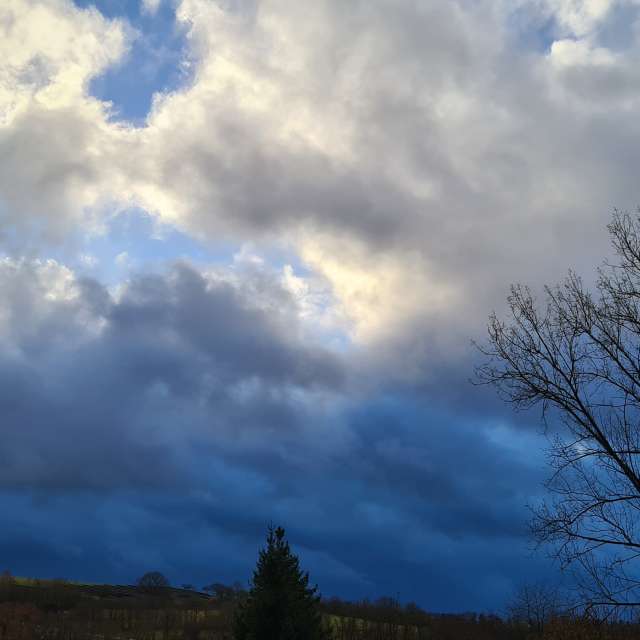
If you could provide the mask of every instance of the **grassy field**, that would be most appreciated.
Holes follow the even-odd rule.
[[[216,640],[228,639],[232,612],[229,606],[215,601],[207,594],[182,589],[166,588],[147,590],[128,585],[94,584],[20,577],[0,583],[0,640],[29,640],[33,638],[57,640],[121,640],[132,638],[138,640]]]
[[[0,640],[25,640],[33,638],[59,640],[231,640],[233,614],[238,602],[230,601],[222,602],[204,593],[169,587],[152,590],[126,585],[91,584],[58,580],[48,580],[20,577],[0,585]],[[400,624],[396,621],[372,620],[361,617],[340,615],[326,611],[323,616],[330,634],[338,640],[421,640],[434,637],[418,626]]]
[[[222,601],[202,592],[168,587],[145,589],[129,585],[94,584],[22,577],[7,579],[0,578],[0,640],[232,640],[232,622],[238,599]],[[550,621],[543,631],[530,628],[525,624],[505,621],[495,616],[471,614],[447,615],[429,614],[416,607],[402,607],[390,599],[369,602],[353,603],[332,599],[321,604],[328,633],[336,640],[639,640],[640,625],[596,625],[589,621],[561,619]]]

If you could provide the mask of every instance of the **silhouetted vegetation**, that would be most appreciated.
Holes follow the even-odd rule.
[[[534,630],[541,633],[549,622],[562,616],[565,609],[559,591],[553,587],[541,584],[526,584],[519,588],[507,606],[510,619],[515,623],[526,625],[528,629]]]
[[[234,600],[220,600],[205,593],[168,587],[163,598],[156,598],[137,586],[81,585],[61,580],[0,580],[0,640],[183,640],[233,640],[233,622],[243,597],[242,593]],[[373,601],[348,602],[335,597],[317,602],[323,625],[335,640],[628,640],[640,638],[640,625],[628,623],[608,623],[555,612],[544,619],[543,626],[520,615],[505,618],[490,614],[440,614],[427,612],[414,603],[401,604],[392,598],[384,597]],[[538,601],[537,586],[529,595],[535,608]],[[516,594],[514,604],[523,595],[521,591]],[[237,587],[227,586],[228,590],[238,593]]]
[[[67,640],[134,638],[138,640],[152,640],[181,638],[202,640],[230,638],[232,610],[203,593],[163,587],[160,597],[146,586],[80,585],[58,580],[14,580],[0,583],[0,640],[17,640],[41,638]]]
[[[300,569],[298,558],[291,551],[283,528],[269,527],[266,548],[260,551],[250,590],[247,596],[239,605],[234,622],[234,637],[238,640],[323,640],[328,636],[319,608],[320,597],[317,593],[317,587],[309,587],[309,575]]]
[[[246,596],[247,592],[244,590],[239,582],[235,582],[232,586],[228,586],[221,583],[212,583],[203,587],[203,591],[207,592],[219,602],[227,602],[236,601]]]
[[[492,315],[488,329],[488,345],[481,350],[489,358],[478,371],[479,380],[496,386],[505,399],[521,409],[541,405],[544,418],[551,422],[550,457],[553,473],[547,485],[552,498],[537,510],[532,529],[539,543],[550,543],[562,565],[576,570],[584,611],[602,619],[614,615],[633,617],[640,606],[640,580],[638,562],[640,543],[638,511],[640,504],[640,238],[640,219],[616,212],[609,227],[612,243],[617,255],[617,264],[606,264],[600,271],[595,293],[591,293],[576,274],[571,273],[560,287],[547,287],[545,304],[540,306],[527,286],[513,286],[509,297],[510,317],[507,323]]]
[[[149,593],[158,594],[163,593],[161,592],[170,586],[169,580],[161,573],[156,571],[146,573],[137,580],[137,586]]]

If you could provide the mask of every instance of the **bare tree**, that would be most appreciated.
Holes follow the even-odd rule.
[[[213,583],[203,587],[203,591],[210,593],[212,597],[216,599],[220,602],[225,602],[234,600],[235,596],[235,591],[233,587],[225,585],[221,583]]]
[[[13,584],[15,581],[11,573],[8,569],[5,569],[0,575],[0,584]]]
[[[594,293],[588,292],[579,276],[571,272],[561,286],[546,288],[546,303],[541,309],[528,287],[513,285],[509,297],[510,317],[507,323],[492,315],[488,327],[488,344],[479,348],[488,358],[477,370],[477,381],[495,385],[503,397],[520,409],[541,405],[550,443],[550,456],[553,472],[547,484],[551,498],[534,512],[533,531],[539,543],[549,543],[564,567],[579,568],[581,597],[588,612],[606,616],[640,607],[640,530],[640,219],[616,211],[608,227],[618,260],[602,265]]]
[[[513,621],[526,624],[530,629],[542,634],[545,624],[561,613],[560,595],[555,588],[542,584],[527,584],[519,587],[507,607],[509,616]]]
[[[156,571],[146,573],[137,580],[137,586],[142,589],[149,592],[161,592],[170,586],[169,580],[161,573]]]

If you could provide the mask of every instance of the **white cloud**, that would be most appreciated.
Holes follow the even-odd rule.
[[[117,188],[117,160],[111,154],[118,151],[112,145],[124,133],[107,122],[108,107],[87,94],[90,80],[121,59],[128,48],[128,30],[121,21],[105,19],[95,8],[83,10],[64,0],[39,1],[11,0],[0,5],[0,150],[3,160],[0,170],[0,220],[14,244],[21,246],[44,239],[60,241],[81,221],[88,223],[87,209],[99,206],[101,202],[121,200]]]
[[[561,26],[574,36],[581,37],[587,35],[600,25],[605,19],[616,3],[616,0],[546,0],[546,3],[554,15]]]
[[[116,266],[122,269],[129,267],[131,263],[131,259],[128,252],[124,251],[117,254],[114,260]]]
[[[153,15],[157,12],[161,4],[161,0],[142,0],[142,4],[141,2],[143,12]]]
[[[615,57],[611,51],[605,48],[599,47],[593,47],[587,40],[580,40],[564,39],[554,41],[551,47],[549,56],[552,64],[562,67],[583,65],[608,66],[615,64]]]
[[[84,309],[80,301],[80,289],[74,272],[64,265],[52,259],[44,260],[14,259],[6,258],[0,259],[0,295],[4,302],[0,311],[0,350],[18,359],[24,357],[27,361],[42,348],[52,348],[59,344],[68,344],[70,340],[82,340],[79,333],[90,337],[100,330],[100,322]],[[64,319],[59,315],[62,310],[71,312]],[[30,349],[22,349],[23,343],[30,343]]]
[[[300,248],[301,256],[308,265],[326,277],[337,300],[337,311],[342,313],[347,329],[357,341],[365,343],[390,337],[419,311],[426,318],[458,305],[459,291],[449,284],[430,277],[429,268],[423,256],[416,252],[399,256],[393,252],[383,252],[371,253],[366,245],[342,238],[314,235],[301,239]]]
[[[79,255],[79,259],[80,263],[89,269],[93,269],[100,263],[97,257],[91,254],[85,253]]]
[[[0,124],[9,124],[26,110],[35,106],[51,110],[74,105],[85,98],[88,81],[121,58],[127,49],[127,34],[122,22],[106,20],[95,8],[80,10],[65,0],[6,0],[0,7],[0,61]]]
[[[5,243],[28,236],[60,240],[80,225],[100,227],[102,213],[137,204],[198,238],[252,243],[258,256],[263,244],[286,245],[311,267],[330,292],[315,309],[322,315],[330,303],[332,322],[350,323],[359,341],[382,340],[417,320],[444,327],[440,335],[472,330],[503,297],[508,282],[515,279],[556,279],[569,264],[591,264],[607,245],[602,229],[613,206],[632,207],[640,198],[634,167],[640,159],[635,111],[640,43],[613,53],[599,37],[615,9],[612,2],[523,1],[354,3],[325,0],[310,7],[279,0],[264,0],[249,14],[210,0],[183,0],[177,7],[177,18],[188,30],[186,59],[192,66],[192,82],[170,93],[157,95],[145,126],[137,128],[109,120],[109,107],[88,95],[88,81],[122,59],[127,51],[128,26],[60,0],[36,3],[14,0],[0,8],[5,38],[0,40],[0,153],[0,218],[17,232],[6,236]],[[558,30],[549,52],[520,49],[509,26],[515,8],[555,18]],[[301,292],[306,285],[289,273],[288,285]]]

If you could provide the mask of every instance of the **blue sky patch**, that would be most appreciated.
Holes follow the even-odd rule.
[[[215,247],[205,245],[168,225],[163,225],[140,209],[131,209],[112,218],[108,224],[107,232],[99,236],[91,236],[86,239],[80,255],[78,268],[91,271],[94,276],[99,276],[112,283],[117,282],[127,270],[163,268],[169,262],[183,259],[193,263],[208,264],[229,264],[239,246],[221,244]]]
[[[137,34],[127,55],[121,63],[106,70],[104,74],[93,79],[90,85],[90,93],[99,99],[113,103],[113,119],[127,121],[137,125],[143,124],[150,110],[154,93],[173,91],[188,82],[189,77],[182,63],[186,49],[186,32],[175,19],[175,12],[171,2],[161,2],[156,13],[144,12],[141,3],[122,0],[99,0],[95,3],[84,0],[76,0],[76,4],[83,7],[95,6],[104,15],[110,18],[121,18],[127,20]]]

